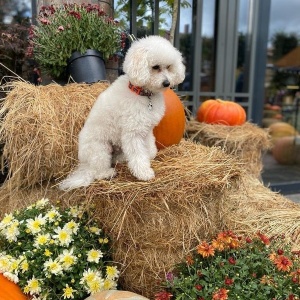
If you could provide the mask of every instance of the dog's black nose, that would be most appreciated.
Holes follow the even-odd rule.
[[[162,87],[166,87],[170,86],[170,82],[168,80],[164,80],[162,84],[164,86]]]

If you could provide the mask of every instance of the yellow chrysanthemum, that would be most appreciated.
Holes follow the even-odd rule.
[[[46,257],[50,257],[52,254],[52,253],[49,249],[45,249],[44,254]]]
[[[113,266],[107,266],[106,269],[106,276],[108,279],[112,279],[113,280],[119,276],[119,270],[118,272],[117,267]]]
[[[74,293],[77,291],[71,287],[70,287],[67,283],[65,288],[63,288],[63,298],[66,299],[73,299],[74,297]]]
[[[103,257],[103,253],[99,250],[91,249],[93,250],[88,251],[87,256],[88,256],[87,261],[90,262],[94,262],[98,263],[101,257]]]

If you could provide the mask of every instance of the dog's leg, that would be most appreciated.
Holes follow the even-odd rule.
[[[146,144],[148,151],[150,159],[154,159],[156,157],[157,153],[157,148],[155,142],[155,136],[154,136],[152,131],[150,132],[149,133],[146,138]]]
[[[149,153],[145,139],[138,135],[132,135],[132,133],[129,135],[123,133],[122,138],[122,148],[125,155],[128,161],[128,166],[132,174],[137,178],[144,181],[150,180],[154,178],[155,176],[154,172],[150,164],[150,158]]]

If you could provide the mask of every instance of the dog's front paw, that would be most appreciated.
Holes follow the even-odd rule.
[[[99,180],[104,179],[109,179],[115,176],[116,174],[116,172],[114,168],[110,168],[105,170],[104,170],[100,172],[97,172],[95,176],[95,179]]]
[[[133,173],[136,178],[143,181],[148,181],[155,178],[155,174],[153,169],[151,168],[148,169],[138,170],[138,172],[135,172]]]

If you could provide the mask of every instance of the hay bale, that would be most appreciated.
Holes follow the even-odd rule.
[[[77,161],[77,146],[78,134],[97,96],[108,87],[108,83],[96,83],[92,85],[82,84],[70,84],[63,86],[57,84],[53,84],[45,86],[37,86],[21,81],[16,81],[8,84],[5,88],[11,90],[3,102],[3,106],[0,112],[2,118],[0,126],[0,143],[4,143],[3,155],[2,159],[9,165],[9,175],[13,180],[10,181],[13,185],[18,187],[23,186],[27,187],[52,178],[59,178],[73,167]]]
[[[8,203],[11,209],[16,209],[36,201],[39,196],[48,197],[53,200],[60,199],[66,206],[83,203],[94,207],[95,217],[113,240],[113,259],[123,266],[121,278],[122,288],[153,298],[157,288],[157,283],[174,264],[182,260],[187,252],[194,247],[203,239],[209,239],[224,227],[220,215],[219,203],[225,190],[241,177],[241,163],[217,148],[211,148],[189,142],[182,141],[179,145],[170,147],[159,152],[157,158],[151,163],[157,175],[154,180],[147,182],[137,181],[130,173],[126,165],[121,164],[117,165],[117,176],[109,181],[101,180],[88,187],[65,193],[56,189],[56,186],[32,189],[20,189],[11,195],[8,182],[0,190],[1,200],[0,204]],[[22,204],[19,197],[23,197]]]
[[[234,155],[246,163],[245,166],[248,172],[252,174],[256,177],[260,176],[262,168],[262,154],[266,151],[271,148],[271,142],[269,136],[268,131],[248,122],[240,126],[231,126],[201,123],[195,120],[192,120],[187,123],[186,132],[187,137],[193,141],[208,146],[219,146],[227,153]]]
[[[221,204],[224,223],[227,227],[236,231],[252,235],[260,231],[270,237],[278,235],[285,235],[287,241],[291,243],[295,249],[300,250],[300,205],[286,198],[280,194],[272,191],[267,187],[263,186],[259,180],[248,176],[242,176],[238,185],[232,190],[228,189],[225,192],[222,205]]]
[[[98,220],[99,224],[111,236],[113,243],[113,258],[121,267],[120,281],[123,289],[129,290],[153,299],[158,287],[158,283],[175,263],[180,262],[200,241],[209,240],[220,231],[229,229],[253,235],[259,230],[268,234],[285,234],[287,238],[300,245],[299,235],[300,221],[300,206],[265,187],[252,175],[242,171],[244,163],[240,161],[216,147],[208,147],[183,140],[179,145],[170,147],[159,152],[152,165],[156,173],[156,178],[149,182],[137,181],[130,173],[126,165],[121,164],[117,165],[117,176],[109,181],[101,180],[88,187],[66,192],[59,191],[54,185],[20,188],[12,193],[8,182],[0,188],[0,206],[11,211],[29,205],[41,197],[47,197],[54,201],[60,200],[63,206],[83,204],[88,207],[93,206],[94,218]]]

